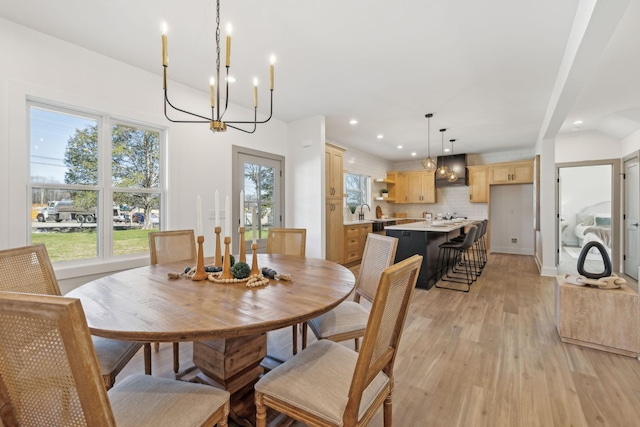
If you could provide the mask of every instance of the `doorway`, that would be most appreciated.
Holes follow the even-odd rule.
[[[254,240],[258,245],[258,251],[262,253],[266,251],[266,243],[269,229],[282,227],[284,223],[284,196],[283,181],[284,157],[245,148],[234,146],[233,189],[234,199],[233,203],[234,209],[233,218],[238,218],[238,225],[245,227],[245,244],[247,253],[251,253],[251,245]],[[240,191],[244,191],[244,212],[240,212]],[[233,247],[239,247],[239,234],[233,235]]]
[[[619,200],[618,160],[604,160],[606,161],[566,163],[556,165],[557,175],[556,260],[558,274],[577,274],[577,261],[585,244],[594,241],[603,244],[612,262],[614,271],[620,271],[618,230]],[[586,255],[585,270],[596,273],[604,271],[604,264],[598,251],[594,248]]]
[[[638,154],[632,156],[624,159],[624,195],[625,199],[624,208],[624,254],[623,258],[624,272],[638,281],[638,271],[640,252],[639,223],[640,197],[640,186],[639,163]]]

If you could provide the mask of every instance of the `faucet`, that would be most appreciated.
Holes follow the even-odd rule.
[[[371,211],[370,206],[367,204],[363,204],[362,206],[361,204],[361,209],[359,215],[359,220],[364,220],[364,216],[363,209],[364,205],[365,207],[366,205],[370,212]]]

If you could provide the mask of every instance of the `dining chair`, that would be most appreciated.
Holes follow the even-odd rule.
[[[290,228],[270,228],[269,231],[267,241],[267,254],[279,254],[305,256],[306,250],[306,229]]]
[[[197,258],[194,231],[192,230],[172,230],[170,231],[149,232],[150,265],[155,265],[161,263],[165,263],[184,260],[191,260]],[[179,342],[173,342],[173,369],[175,373],[179,373]],[[159,343],[155,343],[154,347],[157,352],[159,348]]]
[[[344,301],[332,310],[304,323],[302,327],[302,349],[306,348],[307,340],[307,324],[318,339],[327,339],[338,342],[354,338],[356,352],[359,347],[359,340],[364,334],[370,311],[361,302],[361,298],[371,303],[374,299],[378,283],[383,270],[394,263],[398,242],[398,238],[370,233],[367,237],[362,260],[356,281],[354,299],[350,301]]]
[[[18,292],[60,296],[61,292],[45,245],[39,244],[0,251],[0,291]],[[117,375],[133,357],[143,345],[143,343],[116,340],[92,336],[93,343],[97,355],[101,373],[107,390],[113,387]],[[145,373],[151,374],[150,349],[148,345],[145,349]]]
[[[306,229],[292,228],[270,228],[268,233],[267,242],[267,254],[273,254],[294,255],[304,257],[306,253]],[[298,342],[298,325],[292,325],[292,354],[297,354]]]
[[[381,275],[362,343],[360,352],[356,352],[334,341],[322,340],[315,342],[295,356],[264,375],[255,385],[256,423],[258,427],[266,427],[266,407],[271,408],[303,423],[316,426],[355,426],[366,425],[382,405],[384,425],[390,427],[392,423],[393,366],[412,294],[422,262],[422,256],[415,255],[385,269]]]
[[[0,389],[1,403],[0,418],[5,426],[125,426],[192,426],[211,425],[226,426],[229,410],[229,393],[214,387],[139,374],[130,376],[120,381],[107,392],[100,378],[100,369],[80,300],[58,296],[20,293],[0,292]]]

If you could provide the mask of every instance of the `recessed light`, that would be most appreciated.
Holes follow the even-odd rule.
[[[573,122],[574,125],[578,125],[583,124],[583,121],[581,120],[577,120]]]
[[[450,152],[450,149],[449,148],[445,148],[444,151],[445,152]]]
[[[236,81],[235,77],[231,76],[229,76],[225,79],[230,83],[235,83]]]
[[[402,145],[398,145],[397,147],[398,149],[402,149],[404,147]]]
[[[416,152],[412,152],[411,155],[411,156],[415,156],[418,154]]]
[[[378,134],[377,137],[377,139],[383,139],[383,135],[382,134]]]
[[[351,119],[349,122],[349,124],[354,125],[358,123],[359,122],[355,119]]]

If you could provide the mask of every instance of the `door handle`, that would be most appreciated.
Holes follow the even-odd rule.
[[[637,223],[630,224],[633,226],[634,226],[638,227],[640,224],[636,222]]]

